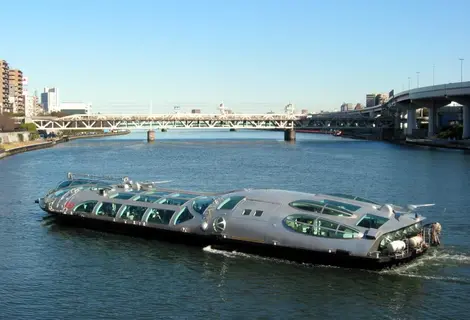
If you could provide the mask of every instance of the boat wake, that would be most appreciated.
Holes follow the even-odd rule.
[[[372,271],[364,270],[364,271],[380,275],[399,276],[413,278],[451,282],[455,282],[465,284],[470,284],[470,278],[455,276],[442,276],[430,274],[425,274],[425,270],[429,273],[429,267],[440,267],[466,265],[470,267],[470,255],[462,253],[448,252],[444,251],[434,250],[427,255],[419,258],[411,263],[389,269],[378,271]],[[259,261],[266,261],[285,264],[299,265],[299,263],[280,259],[263,257],[255,255],[234,251],[228,251],[215,249],[210,246],[206,246],[202,250],[207,253],[222,255],[228,258],[242,258],[253,259]],[[323,268],[332,268],[336,269],[341,268],[336,266],[316,265],[306,263],[301,264],[306,267]]]

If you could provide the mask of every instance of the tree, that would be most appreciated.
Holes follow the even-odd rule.
[[[5,132],[7,132],[14,131],[15,127],[15,123],[13,119],[5,115],[0,115],[0,131]]]

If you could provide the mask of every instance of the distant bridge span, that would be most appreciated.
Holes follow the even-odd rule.
[[[176,128],[179,129],[211,129],[230,128],[239,129],[243,128],[250,129],[291,129],[300,125],[301,120],[306,116],[290,114],[156,114],[144,115],[129,114],[125,115],[75,115],[57,118],[49,117],[35,117],[30,120],[36,125],[38,130],[46,130],[50,131],[63,130],[108,130],[125,129],[131,130]]]

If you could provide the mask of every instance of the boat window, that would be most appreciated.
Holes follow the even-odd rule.
[[[192,219],[193,217],[193,215],[192,215],[187,207],[185,207],[178,215],[176,219],[175,220],[174,224],[176,225]]]
[[[369,203],[378,205],[379,203],[376,202],[371,200],[356,196],[352,195],[345,194],[339,193],[331,193],[326,195],[337,197],[354,200],[357,201]]]
[[[98,202],[99,201],[93,200],[91,201],[87,201],[80,204],[76,206],[73,210],[73,212],[92,213],[93,209]]]
[[[252,210],[250,209],[244,209],[244,212],[243,210],[242,215],[250,215],[250,214]]]
[[[159,191],[154,191],[156,192],[152,192],[148,193],[148,195],[157,196],[161,197],[166,196],[170,194],[171,194],[171,192]]]
[[[298,215],[292,215],[284,218],[284,224],[289,228],[296,232],[301,233],[308,235],[322,237],[344,239],[351,239],[360,237],[360,233],[352,228],[340,225],[334,222],[323,219],[306,216]]]
[[[324,214],[336,216],[345,216],[349,217],[353,215],[353,214],[349,212],[334,206],[330,207],[330,205],[326,205],[322,212],[322,214]]]
[[[218,206],[217,210],[231,210],[241,201],[246,198],[243,196],[234,196],[226,199]]]
[[[192,205],[193,210],[202,215],[209,205],[213,203],[214,199],[215,198],[211,197],[204,196],[196,199],[194,201]]]
[[[186,199],[192,199],[197,197],[200,195],[194,194],[190,194],[178,193],[174,193],[176,194],[172,194],[171,197],[181,198]]]
[[[68,180],[64,181],[60,183],[59,184],[57,187],[57,189],[65,188],[66,187],[70,186],[70,185],[72,181]]]
[[[118,193],[109,197],[113,199],[127,200],[137,195],[134,193]]]
[[[371,214],[365,214],[357,224],[357,226],[363,227],[366,228],[378,229],[390,219],[387,218],[378,216]]]
[[[263,211],[259,210],[256,210],[254,216],[259,217],[262,215]]]
[[[325,199],[321,201],[328,205],[328,207],[336,207],[339,209],[341,209],[351,211],[356,211],[362,208],[359,206],[342,202],[326,199]]]
[[[148,217],[147,222],[151,223],[160,224],[164,224],[168,225],[175,211],[171,210],[159,209],[151,208]]]
[[[147,207],[134,206],[126,205],[123,210],[120,216],[120,219],[126,220],[141,221],[143,216],[147,209]]]
[[[320,202],[309,200],[300,200],[289,203],[290,206],[295,208],[307,211],[321,213],[323,206],[324,208],[324,204]]]
[[[180,206],[184,204],[188,201],[187,199],[171,198],[164,198],[160,200],[159,199],[158,203],[161,204],[173,205]]]
[[[154,203],[161,199],[161,197],[150,195],[140,195],[133,199],[135,201],[143,202]]]
[[[121,206],[121,204],[112,203],[108,202],[104,202],[100,204],[96,212],[97,215],[113,217],[116,217],[116,215]]]

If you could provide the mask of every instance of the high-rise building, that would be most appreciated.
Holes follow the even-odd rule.
[[[353,104],[351,103],[343,103],[340,108],[341,112],[343,112],[348,111],[353,109]]]
[[[59,112],[60,110],[60,105],[59,92],[57,88],[44,88],[44,92],[42,93],[41,94],[41,105],[45,112],[49,113],[54,112]]]
[[[366,94],[366,108],[375,106],[376,105],[375,102],[376,94],[374,93],[372,94]]]
[[[11,112],[16,113],[24,113],[25,109],[25,102],[23,92],[23,74],[21,70],[15,69],[9,69],[9,96],[12,103],[12,108]]]
[[[9,97],[9,68],[8,63],[4,60],[0,60],[0,114],[4,113],[5,112],[10,112]]]

